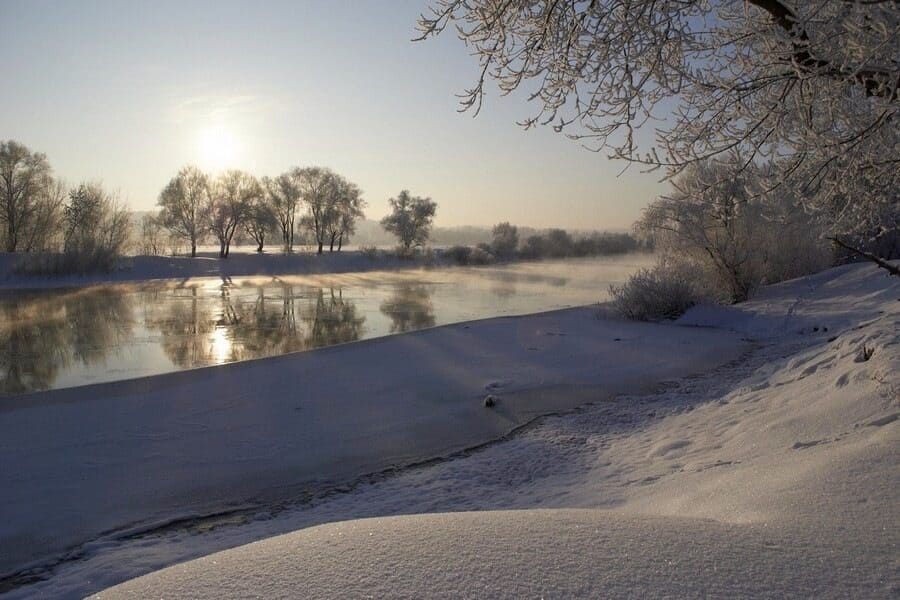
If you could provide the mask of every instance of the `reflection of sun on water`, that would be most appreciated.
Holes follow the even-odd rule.
[[[222,364],[231,360],[232,349],[232,345],[231,341],[228,337],[228,333],[226,327],[216,327],[211,337],[211,346],[210,351],[211,357],[215,364]]]

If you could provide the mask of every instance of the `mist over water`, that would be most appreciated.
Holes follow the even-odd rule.
[[[610,284],[623,282],[633,271],[652,262],[648,255],[629,255],[621,257],[523,263],[486,267],[356,273],[323,276],[210,279],[97,286],[75,290],[22,291],[5,295],[0,301],[0,394],[13,394],[124,379],[295,352],[474,319],[523,314],[606,301]]]

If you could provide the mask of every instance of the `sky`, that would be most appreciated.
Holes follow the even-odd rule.
[[[491,92],[479,116],[458,112],[458,94],[473,84],[478,62],[450,30],[434,41],[414,42],[416,17],[428,6],[427,0],[369,0],[175,2],[0,0],[0,56],[6,57],[0,106],[0,139],[14,139],[46,154],[57,175],[69,182],[100,181],[117,192],[134,210],[152,210],[162,187],[185,164],[195,164],[211,172],[238,167],[259,176],[276,175],[294,166],[329,166],[360,186],[368,203],[367,217],[377,219],[388,212],[387,200],[403,189],[437,200],[439,226],[488,225],[506,220],[523,226],[607,229],[629,227],[646,204],[665,190],[657,174],[647,174],[612,161],[547,128],[524,130],[515,123],[536,111],[520,96],[503,97]]]

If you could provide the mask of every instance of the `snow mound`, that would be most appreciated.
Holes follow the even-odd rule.
[[[769,597],[778,589],[786,596],[829,598],[888,596],[892,591],[877,571],[866,564],[866,560],[890,561],[893,549],[888,546],[872,547],[857,540],[821,539],[783,529],[773,530],[758,526],[737,526],[696,519],[639,518],[596,510],[563,509],[436,514],[368,519],[323,525],[178,565],[95,595],[99,599],[140,598],[194,598],[199,600],[229,598],[392,598],[655,597]]]

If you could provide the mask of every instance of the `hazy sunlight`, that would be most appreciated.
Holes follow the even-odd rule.
[[[211,127],[200,132],[197,139],[198,163],[201,167],[215,171],[235,167],[240,153],[240,145],[235,135],[225,126],[220,124]]]

